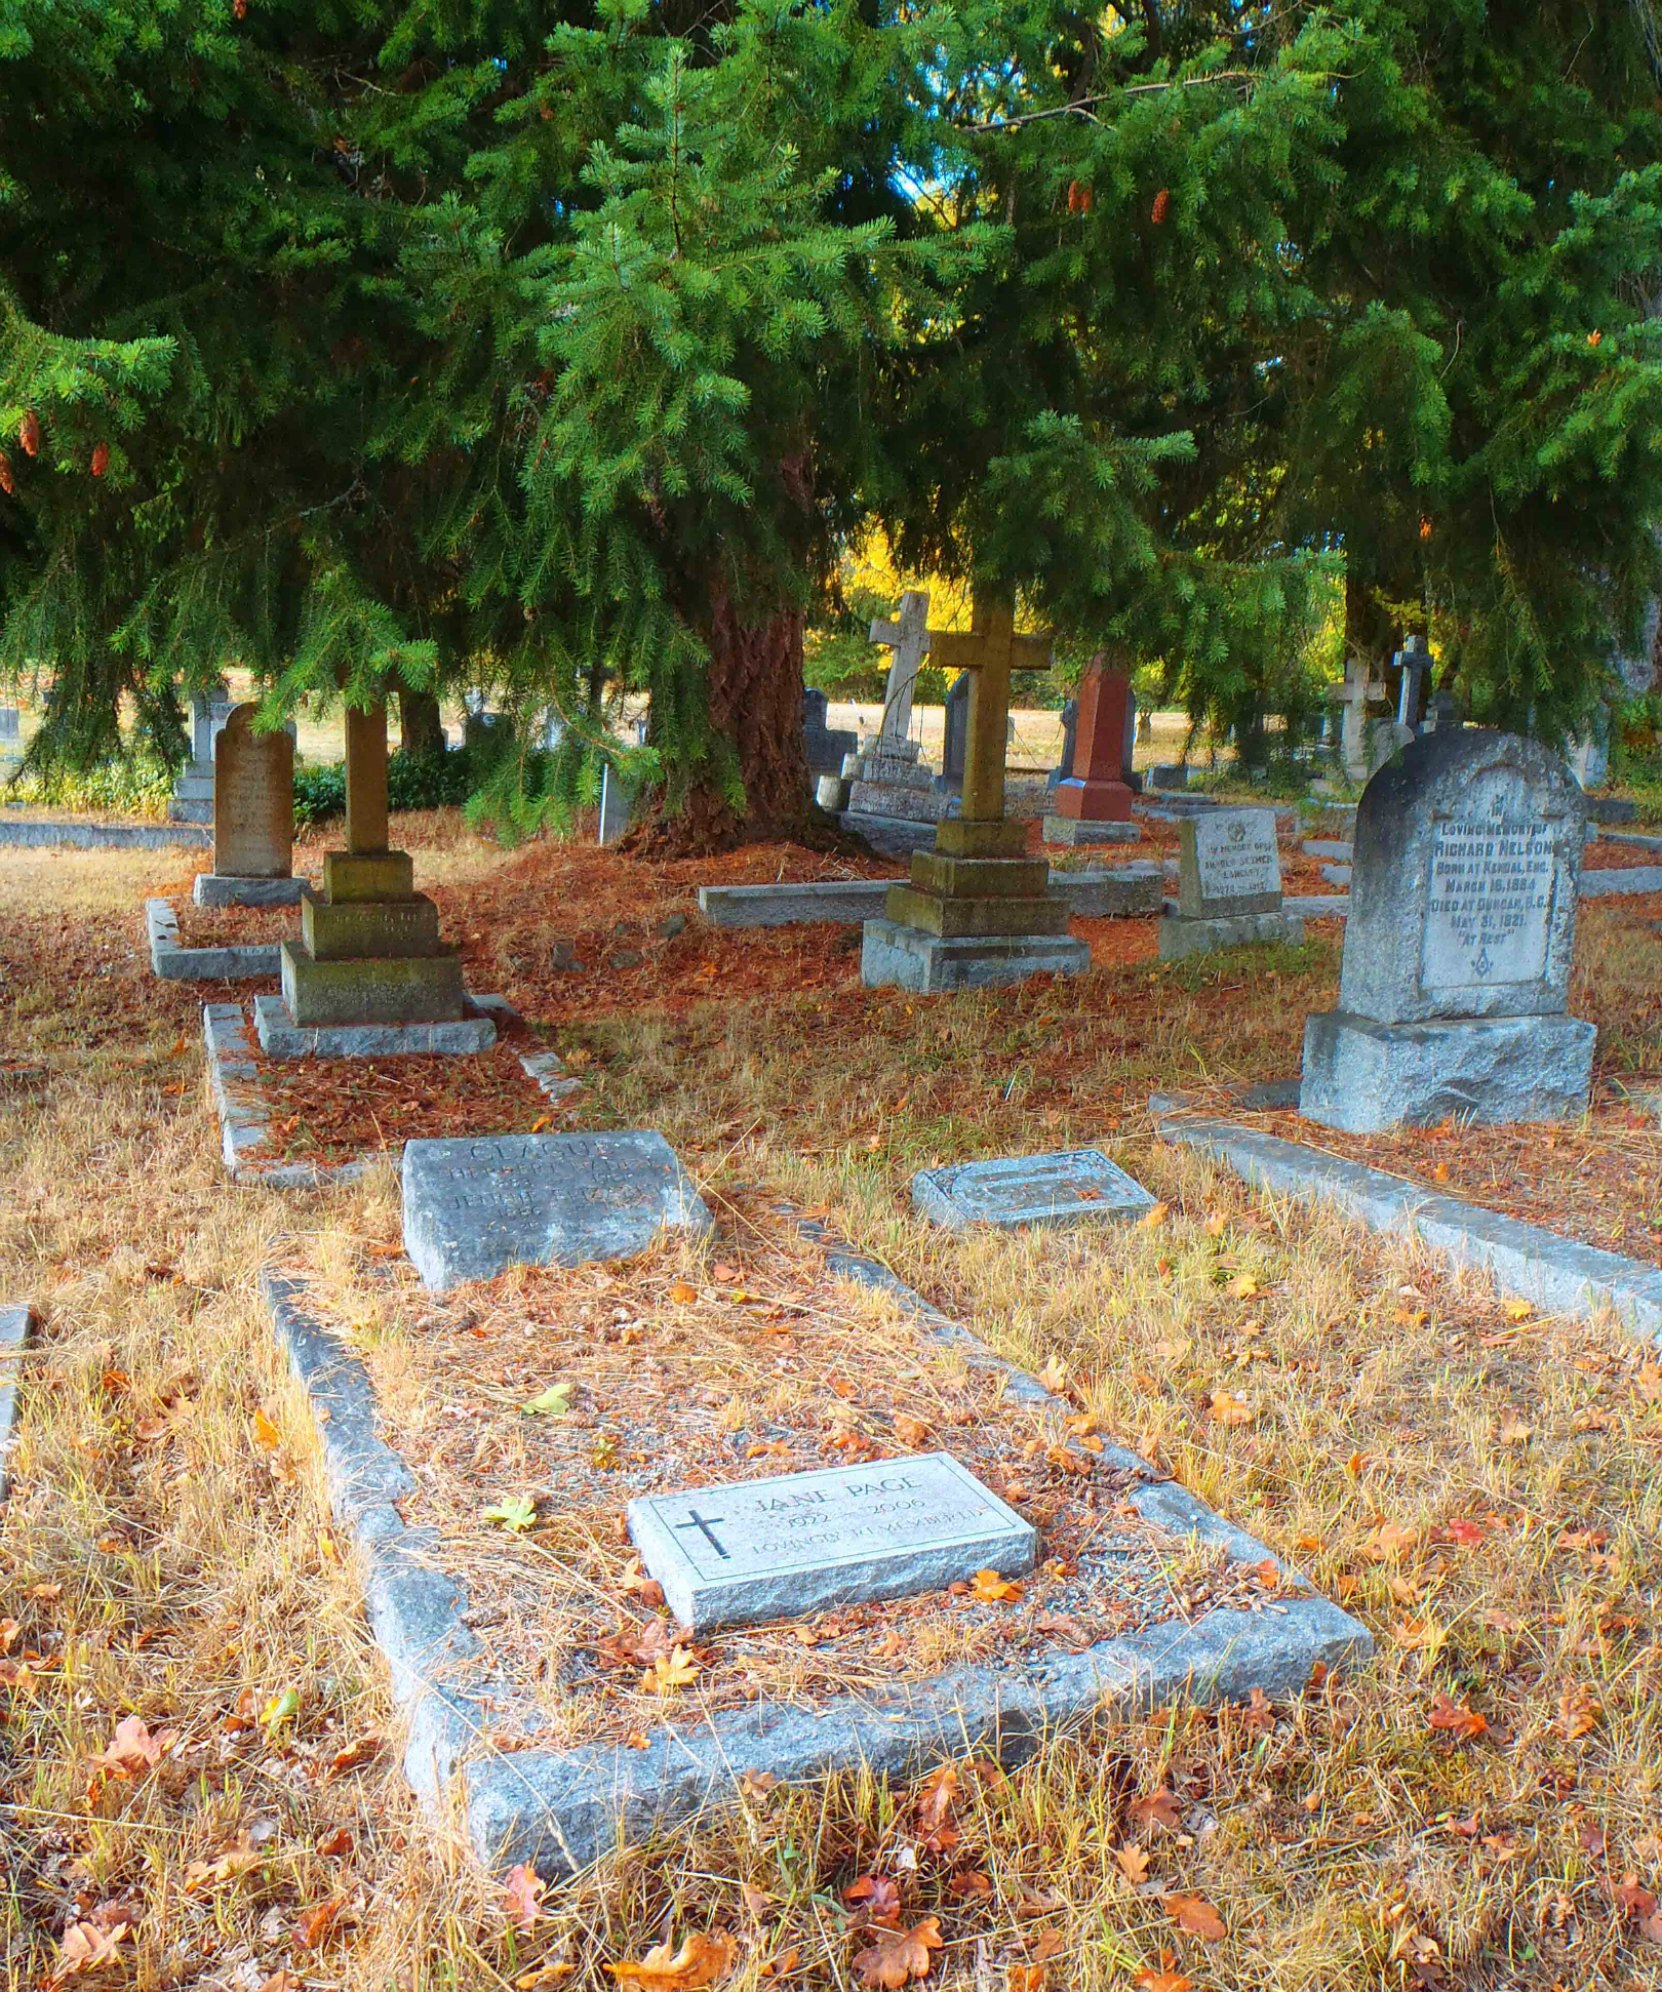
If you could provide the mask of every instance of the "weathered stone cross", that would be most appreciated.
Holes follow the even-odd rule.
[[[928,632],[930,653],[938,667],[971,672],[965,772],[962,793],[962,817],[965,822],[1003,822],[1005,810],[1005,767],[1012,675],[1017,668],[1045,669],[1051,659],[1052,637],[1015,634],[1013,606],[1006,600],[990,601],[979,595],[974,602],[970,632]]]
[[[902,739],[908,736],[916,681],[931,640],[928,628],[929,593],[918,589],[903,592],[898,619],[874,619],[870,626],[870,641],[894,650],[886,686],[885,703],[879,733],[882,739]]]

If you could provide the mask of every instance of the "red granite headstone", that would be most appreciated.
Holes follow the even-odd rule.
[[[1076,744],[1071,775],[1057,784],[1050,806],[1056,815],[1078,821],[1129,822],[1133,792],[1124,779],[1128,728],[1133,710],[1131,685],[1125,672],[1106,666],[1100,656],[1091,660],[1079,682]]]

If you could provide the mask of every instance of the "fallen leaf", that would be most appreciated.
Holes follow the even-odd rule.
[[[873,1922],[898,1924],[901,1902],[899,1884],[889,1877],[875,1874],[863,1874],[841,1892],[844,1905],[863,1908],[868,1919]]]
[[[520,1932],[530,1932],[541,1917],[541,1900],[547,1886],[529,1865],[522,1862],[511,1869],[503,1881],[503,1905],[508,1921]]]
[[[295,1925],[295,1942],[303,1949],[311,1950],[320,1947],[333,1927],[343,1906],[343,1898],[328,1899],[302,1911]]]
[[[331,1773],[343,1774],[375,1759],[382,1752],[383,1738],[377,1732],[366,1732],[346,1745],[335,1753],[331,1761]]]
[[[1524,1299],[1515,1297],[1504,1302],[1503,1311],[1505,1318],[1514,1322],[1521,1322],[1530,1318],[1534,1311],[1532,1303]]]
[[[944,1946],[937,1919],[925,1918],[911,1931],[883,1929],[878,1932],[876,1943],[854,1957],[854,1965],[862,1985],[870,1992],[893,1992],[911,1982],[928,1978],[932,1965],[932,1952]]]
[[[1017,1603],[1024,1594],[1024,1587],[1018,1582],[1005,1579],[994,1569],[982,1569],[975,1573],[971,1586],[972,1595],[984,1603]]]
[[[262,1408],[256,1408],[253,1420],[253,1434],[256,1444],[263,1449],[273,1451],[278,1449],[282,1442],[280,1430]]]
[[[676,1279],[669,1288],[669,1298],[678,1305],[690,1305],[698,1300],[698,1289],[684,1279]]]
[[[1128,1815],[1133,1825],[1139,1830],[1145,1830],[1153,1824],[1174,1831],[1181,1823],[1181,1813],[1173,1794],[1167,1787],[1161,1786],[1153,1793],[1132,1801],[1128,1809]]]
[[[1056,1395],[1063,1395],[1067,1393],[1068,1377],[1067,1370],[1060,1357],[1053,1355],[1039,1373],[1039,1380],[1046,1389]]]
[[[1487,1732],[1489,1726],[1485,1717],[1480,1713],[1453,1703],[1445,1696],[1439,1693],[1435,1698],[1428,1716],[1428,1725],[1434,1730],[1445,1732],[1459,1740],[1471,1740]]]
[[[929,1426],[917,1418],[904,1414],[899,1414],[894,1421],[895,1434],[902,1444],[919,1449],[929,1446],[932,1434]]]
[[[494,1522],[514,1533],[524,1533],[536,1524],[536,1502],[522,1496],[512,1496],[483,1509],[483,1520]]]
[[[673,1692],[690,1685],[697,1677],[698,1665],[684,1646],[675,1645],[669,1654],[659,1654],[641,1678],[642,1691],[652,1693]]]
[[[779,1785],[778,1775],[770,1772],[745,1769],[739,1780],[739,1790],[743,1796],[754,1801],[765,1797]]]
[[[557,1382],[550,1385],[536,1396],[522,1404],[520,1408],[523,1413],[534,1415],[565,1416],[570,1408],[570,1400],[574,1385],[569,1382]]]
[[[94,1767],[117,1776],[133,1776],[156,1767],[169,1747],[177,1740],[177,1732],[169,1730],[154,1736],[142,1718],[135,1715],[124,1718],[117,1724],[111,1743],[91,1760]]]
[[[1134,1887],[1142,1885],[1147,1879],[1150,1866],[1150,1855],[1143,1847],[1132,1841],[1113,1849],[1114,1859],[1125,1879]]]
[[[1239,1300],[1249,1299],[1258,1296],[1261,1290],[1258,1280],[1252,1274],[1242,1273],[1230,1282],[1227,1290],[1230,1297]]]
[[[52,1983],[119,1963],[119,1946],[128,1933],[128,1926],[120,1923],[110,1930],[101,1930],[92,1922],[76,1922],[66,1929],[52,1975]]]
[[[575,1974],[577,1967],[572,1961],[556,1960],[545,1964],[532,1971],[520,1975],[514,1981],[516,1992],[542,1992],[542,1988],[562,1984]]]
[[[1181,1928],[1209,1943],[1222,1942],[1227,1934],[1225,1926],[1215,1907],[1202,1896],[1168,1895],[1163,1898],[1163,1905],[1167,1912]]]
[[[1220,1388],[1213,1393],[1210,1403],[1210,1416],[1226,1426],[1244,1426],[1253,1423],[1257,1414],[1253,1406],[1227,1390]]]
[[[1138,1992],[1193,1992],[1193,1980],[1178,1971],[1167,1968],[1172,1961],[1172,1953],[1162,1953],[1161,1968],[1146,1968],[1132,1981]]]
[[[294,1720],[301,1708],[301,1697],[295,1688],[289,1687],[268,1699],[260,1714],[260,1724],[270,1733]]]
[[[737,1953],[737,1944],[729,1933],[719,1930],[710,1934],[691,1932],[677,1949],[673,1949],[670,1940],[655,1946],[639,1960],[608,1963],[605,1968],[618,1982],[638,1987],[640,1992],[697,1992],[697,1988],[713,1986],[730,1969]]]

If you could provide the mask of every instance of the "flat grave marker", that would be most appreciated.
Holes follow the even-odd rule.
[[[668,1142],[654,1130],[613,1133],[526,1135],[408,1141],[402,1167],[404,1247],[426,1286],[442,1291],[469,1280],[489,1279],[514,1264],[572,1266],[644,1252],[665,1229],[701,1236],[714,1228],[710,1214]]]
[[[969,1163],[917,1172],[911,1185],[915,1208],[934,1222],[957,1232],[979,1222],[1001,1227],[1135,1221],[1153,1207],[1157,1199],[1100,1151],[1086,1149]]]
[[[789,1619],[833,1606],[939,1590],[989,1568],[1008,1578],[1031,1570],[1037,1557],[1038,1532],[947,1452],[939,1452],[637,1498],[627,1507],[629,1534],[679,1622],[691,1630]]]

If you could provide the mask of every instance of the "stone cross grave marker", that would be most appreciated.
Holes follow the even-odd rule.
[[[594,1134],[513,1135],[473,1139],[417,1139],[406,1143],[402,1167],[404,1248],[425,1284],[434,1291],[493,1276],[514,1264],[571,1266],[643,1252],[665,1228],[699,1236],[712,1230],[712,1218],[689,1176],[661,1134],[645,1130]]]
[[[456,1049],[481,1050],[494,1041],[494,1026],[485,1018],[464,1018],[465,1000],[460,955],[440,939],[437,906],[413,888],[413,861],[408,853],[389,848],[387,707],[378,704],[365,710],[348,706],[344,714],[346,758],[345,850],[324,853],[322,895],[308,891],[301,901],[301,940],[281,944],[281,988],[287,1026],[321,1034],[309,1048],[321,1055],[379,1055],[395,1049],[382,1029],[366,1040],[358,1034],[363,1026],[422,1026],[407,1041],[412,1052],[433,1049],[429,1025],[466,1025],[454,1035]],[[301,1055],[278,1048],[291,1041],[282,1017],[256,1004],[256,1023],[268,1055]]]
[[[874,619],[870,626],[870,641],[892,649],[893,654],[886,684],[884,707],[879,729],[879,739],[888,742],[908,739],[915,688],[922,662],[929,649],[928,613],[930,596],[926,590],[906,590],[902,596],[898,616],[893,619]]]
[[[956,1232],[977,1224],[1008,1227],[1126,1221],[1142,1217],[1156,1202],[1146,1189],[1097,1149],[1082,1150],[998,1159],[920,1171],[912,1178],[912,1201],[921,1214]]]
[[[1586,1108],[1595,1029],[1566,1015],[1585,820],[1585,800],[1567,765],[1537,743],[1480,728],[1427,734],[1371,780],[1358,809],[1338,1009],[1308,1019],[1300,1107],[1307,1117],[1354,1132],[1457,1118],[1489,1123],[1574,1117]]]
[[[1026,857],[1026,826],[1005,819],[1005,768],[1011,680],[1015,668],[1043,668],[1052,653],[1049,636],[1015,634],[1013,605],[1007,600],[976,596],[970,632],[929,632],[931,656],[941,668],[961,671],[969,683],[961,815],[940,823],[933,850],[913,853],[910,883],[890,888],[884,918],[865,923],[861,975],[867,986],[895,985],[926,991],[1014,982],[1039,971],[1078,972],[1089,964],[1089,947],[1069,935],[1066,904],[1050,892],[1047,862]]]
[[[1423,637],[1416,633],[1407,639],[1403,648],[1394,654],[1392,661],[1400,673],[1397,718],[1398,725],[1417,735],[1419,728],[1423,684],[1432,667],[1432,659]]]
[[[1037,1557],[1037,1531],[946,1452],[938,1452],[637,1498],[627,1506],[628,1527],[646,1570],[659,1583],[676,1618],[690,1630],[789,1619],[833,1606],[936,1591],[990,1567],[1008,1578],[1031,1570]]]
[[[294,742],[287,728],[257,735],[252,728],[255,706],[241,703],[233,708],[216,740],[214,760],[214,876],[285,880],[292,872]]]
[[[1284,910],[1275,812],[1265,808],[1217,808],[1184,819],[1179,826],[1179,896],[1176,908],[1165,913],[1157,930],[1160,958],[1171,960],[1228,946],[1277,942],[1300,943],[1303,938],[1303,919]]]

